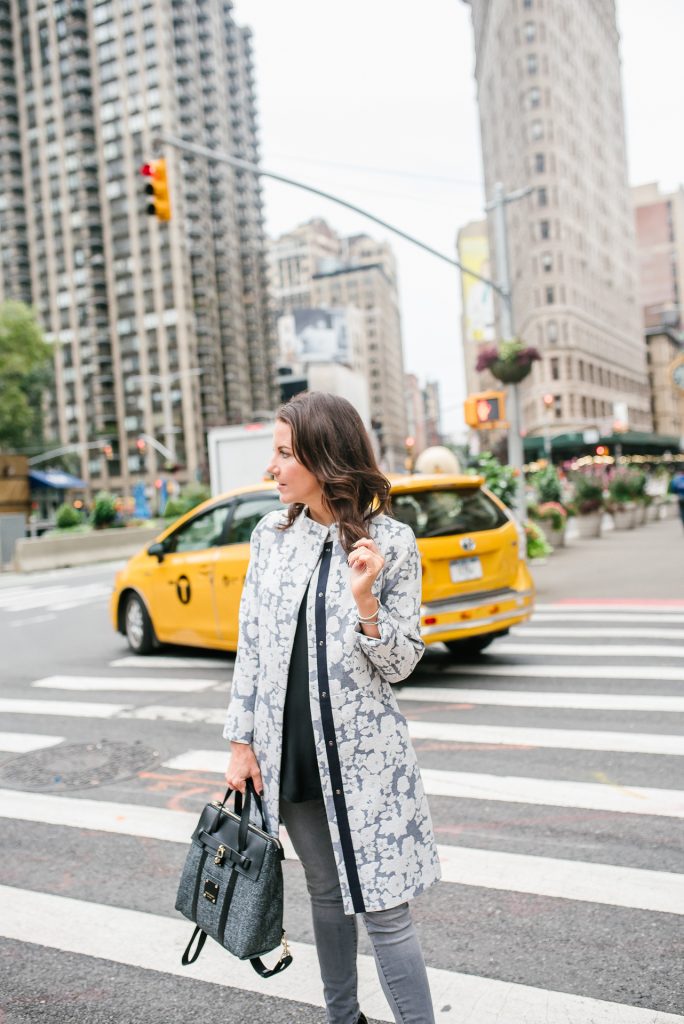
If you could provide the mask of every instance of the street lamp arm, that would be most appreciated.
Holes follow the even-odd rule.
[[[142,432],[139,437],[151,446],[165,458],[171,462],[175,462],[176,455],[168,448],[152,436]]]
[[[163,134],[156,141],[216,162],[225,163],[238,169],[243,170],[305,190],[342,206],[372,221],[387,230],[474,278],[491,287],[503,297],[502,289],[497,283],[470,269],[457,260],[437,250],[397,227],[392,225],[366,210],[337,196],[292,178],[264,170],[258,165],[232,156],[222,151],[187,142],[174,136]]]
[[[83,443],[76,443],[56,448],[37,456],[28,459],[28,465],[36,465],[47,460],[60,455],[97,448],[101,449],[110,443],[106,440]]]

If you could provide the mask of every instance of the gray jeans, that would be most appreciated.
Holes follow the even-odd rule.
[[[329,1024],[356,1024],[360,1011],[357,995],[357,921],[355,916],[345,914],[323,800],[290,803],[281,799],[280,813],[294,847],[304,867],[307,886],[311,899],[314,931]],[[424,960],[410,914],[408,903],[387,910],[363,913],[363,919],[372,945],[380,982],[397,1024],[434,1024],[434,1016]]]

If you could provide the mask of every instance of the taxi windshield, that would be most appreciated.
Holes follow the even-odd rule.
[[[438,490],[420,490],[413,492],[401,492],[392,496],[392,516],[412,528],[417,538],[426,538],[457,534],[479,532],[498,528],[508,521],[504,512],[485,494],[478,488],[450,489]]]

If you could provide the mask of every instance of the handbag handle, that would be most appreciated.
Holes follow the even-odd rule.
[[[238,832],[238,852],[242,854],[247,844],[247,836],[250,819],[251,802],[253,797],[260,815],[262,827],[264,826],[264,816],[262,800],[255,790],[253,782],[250,777],[246,782],[244,802],[242,793],[228,787],[218,810],[213,828],[206,829],[211,833],[219,824],[221,811],[229,799],[231,794],[235,791],[234,806],[235,812],[240,818],[240,824]]]

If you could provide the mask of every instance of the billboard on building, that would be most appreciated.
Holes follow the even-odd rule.
[[[280,353],[281,361],[292,364],[306,364],[312,362],[333,362],[349,365],[352,361],[351,342],[349,328],[344,309],[331,309],[297,308],[290,314],[280,318],[279,325]]]
[[[493,295],[491,286],[468,274],[461,273],[463,304],[464,342],[493,342],[495,338],[495,319]],[[487,278],[491,278],[488,240],[483,224],[483,232],[479,234],[460,233],[458,241],[459,262],[464,266]]]

